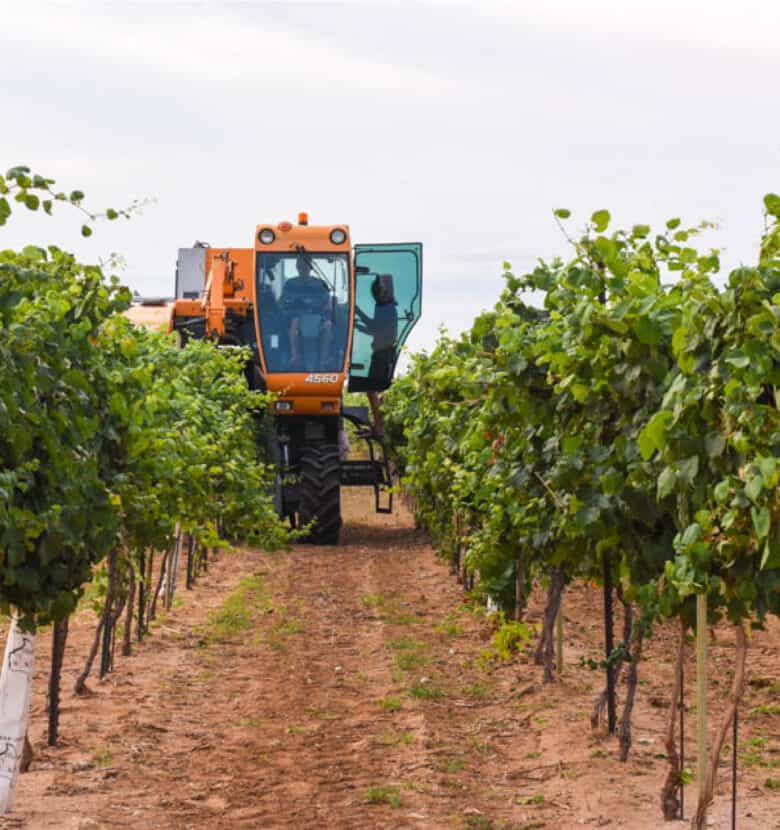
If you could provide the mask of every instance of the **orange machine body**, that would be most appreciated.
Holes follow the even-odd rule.
[[[196,299],[176,299],[170,321],[170,330],[176,328],[176,319],[204,319],[206,337],[220,342],[226,338],[226,321],[229,317],[251,319],[254,325],[260,367],[266,388],[279,396],[276,415],[335,415],[339,413],[343,387],[346,378],[354,328],[354,301],[350,303],[348,337],[344,363],[339,372],[269,372],[263,351],[257,294],[256,259],[259,253],[293,253],[301,246],[310,254],[349,253],[349,293],[354,299],[355,279],[349,228],[345,225],[330,225],[322,226],[281,222],[275,225],[265,224],[256,226],[254,248],[205,248],[205,282],[203,296]],[[330,238],[334,230],[344,231],[344,241],[336,244]],[[269,230],[273,233],[273,241],[262,242],[261,232]]]
[[[257,225],[251,248],[211,248],[201,243],[178,250],[174,304],[165,306],[170,314],[169,330],[176,332],[182,345],[190,339],[209,339],[220,345],[245,347],[250,355],[244,366],[249,387],[274,393],[273,406],[255,414],[258,422],[256,439],[265,443],[261,451],[274,470],[273,501],[277,515],[288,518],[292,526],[306,528],[308,542],[337,545],[342,524],[340,487],[372,486],[376,512],[392,512],[392,476],[379,414],[378,395],[391,386],[400,350],[421,314],[422,284],[422,243],[352,244],[347,225],[309,225],[305,213],[297,221]],[[367,449],[367,457],[350,458],[346,424],[351,422]],[[366,393],[374,416],[369,417],[368,407],[341,404],[346,382],[351,392]]]

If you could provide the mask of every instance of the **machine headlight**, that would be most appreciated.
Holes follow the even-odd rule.
[[[291,401],[277,401],[275,406],[276,412],[287,412],[292,411],[293,406]]]
[[[332,230],[330,234],[330,241],[334,244],[343,244],[346,240],[346,233],[343,229],[337,228]]]
[[[263,244],[270,244],[274,242],[275,238],[275,234],[273,230],[269,228],[263,228],[258,234],[259,241]]]

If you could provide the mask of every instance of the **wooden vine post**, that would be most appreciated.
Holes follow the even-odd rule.
[[[685,693],[684,655],[682,655],[678,662],[678,668],[679,700],[678,704],[679,712],[679,763],[681,772],[684,768],[685,760],[685,705],[684,701]],[[684,820],[684,784],[681,780],[680,785],[679,810],[679,819]],[[684,646],[685,631],[683,627],[682,637]]]
[[[57,746],[60,706],[60,692],[61,674],[68,632],[69,621],[65,619],[54,623],[52,630],[52,653],[50,673],[48,698],[49,710],[47,742],[49,746]]]
[[[732,742],[732,811],[731,816],[732,830],[736,830],[736,815],[737,793],[738,742],[738,712],[735,708],[733,719]]]
[[[708,756],[707,751],[707,596],[705,592],[696,596],[696,646],[697,680],[697,791],[700,806],[705,799],[706,773]],[[703,809],[699,814],[695,814],[693,827],[697,830],[703,830],[706,822],[706,813]]]
[[[615,734],[617,725],[616,712],[615,677],[615,670],[611,657],[614,647],[613,597],[612,569],[611,556],[605,551],[603,560],[604,576],[604,583],[603,587],[604,601],[605,648],[606,660],[606,682],[607,698],[608,730],[609,734]]]
[[[515,565],[515,598],[514,619],[518,622],[522,620],[524,609],[524,591],[525,575],[523,567],[523,560],[518,556]]]
[[[563,596],[561,596],[555,623],[556,649],[556,671],[558,676],[562,675],[563,669]]]
[[[191,590],[193,581],[193,561],[194,537],[190,533],[187,538],[187,551],[186,574],[186,585],[185,583],[186,590]]]
[[[145,550],[142,548],[139,555],[138,604],[137,627],[137,638],[140,643],[144,632],[144,616],[146,600],[146,587],[148,583],[146,568]]]
[[[725,740],[730,728],[735,731],[738,706],[744,693],[748,640],[743,622],[735,625],[735,662],[733,679],[728,701],[723,718],[714,732],[711,747],[703,773],[704,783],[691,825],[694,830],[700,830],[706,826],[706,812],[713,799],[719,761]],[[732,827],[736,820],[736,795],[732,792]],[[736,785],[736,771],[732,765],[732,786]],[[736,733],[733,732],[734,744],[731,751],[736,752]]]

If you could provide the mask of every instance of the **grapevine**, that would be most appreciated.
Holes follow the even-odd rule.
[[[50,743],[56,742],[60,674],[70,618],[90,581],[96,578],[98,623],[93,649],[76,686],[81,691],[102,640],[101,675],[111,667],[116,624],[125,613],[124,653],[130,652],[136,582],[149,594],[153,550],[163,551],[161,572],[171,574],[170,557],[183,535],[197,540],[197,546],[229,545],[224,536],[274,549],[287,544],[288,533],[275,515],[272,496],[273,472],[264,460],[261,425],[269,397],[248,389],[244,372],[248,354],[193,341],[181,349],[169,335],[134,329],[121,314],[130,304],[130,292],[97,266],[85,265],[60,248],[29,246],[20,251],[0,250],[0,610],[13,616],[8,653],[30,654],[22,676],[27,685],[8,691],[19,703],[5,733],[14,733],[17,770],[24,741],[35,630],[54,622],[54,660],[51,680]],[[135,209],[94,212],[84,207],[84,193],[57,191],[53,180],[17,166],[0,179],[0,226],[12,217],[14,203],[50,214],[57,203],[70,204],[87,217],[80,233],[90,236],[94,222],[129,216]],[[9,809],[14,787],[2,792],[2,810]]]
[[[634,606],[640,616],[623,645],[607,660],[629,661],[629,692],[621,726],[623,759],[630,745],[630,719],[643,640],[659,620],[678,617],[685,628],[695,627],[696,595],[708,597],[709,623],[724,617],[736,628],[735,676],[741,679],[746,647],[745,626],[761,627],[769,614],[780,613],[780,505],[776,497],[780,454],[780,327],[780,198],[770,194],[764,200],[767,222],[757,266],[733,270],[723,288],[718,287],[719,251],[694,247],[709,224],[686,228],[674,218],[658,233],[645,224],[611,232],[608,211],[596,211],[573,246],[573,258],[540,263],[532,272],[517,277],[506,264],[504,292],[494,309],[479,316],[461,338],[442,336],[432,353],[413,356],[408,374],[388,392],[387,427],[394,436],[399,470],[419,517],[446,553],[463,541],[467,567],[480,576],[482,590],[505,611],[520,609],[533,582],[544,578],[551,585],[540,650],[546,662],[545,680],[552,681],[552,631],[563,582],[576,578],[599,582],[605,556],[629,611]],[[706,783],[693,822],[699,827],[712,794],[716,765],[725,732],[720,729],[710,754]],[[673,817],[681,770],[673,770],[662,797],[667,817]],[[727,726],[741,695],[742,680],[734,686],[724,722]],[[558,210],[555,219],[565,223],[570,212]],[[530,291],[543,300],[530,305]]]

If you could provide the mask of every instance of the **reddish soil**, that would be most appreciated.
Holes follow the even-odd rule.
[[[497,665],[478,658],[490,644],[491,628],[484,618],[461,607],[462,591],[403,508],[392,517],[373,515],[370,494],[346,493],[344,545],[336,549],[301,546],[273,555],[255,550],[220,555],[190,593],[179,589],[177,606],[127,658],[117,657],[115,669],[104,682],[91,679],[92,696],[76,699],[70,692],[87,650],[95,621],[87,611],[73,621],[66,659],[60,747],[45,747],[49,637],[40,637],[30,734],[37,753],[30,772],[21,777],[15,810],[0,826],[47,830],[96,830],[100,828],[327,829],[528,830],[532,828],[653,828],[686,826],[661,820],[658,796],[665,773],[662,736],[671,688],[674,631],[660,628],[645,650],[634,720],[634,747],[626,765],[617,760],[617,739],[589,729],[590,712],[603,679],[580,660],[601,657],[600,593],[577,585],[565,595],[565,672],[559,681],[547,687],[528,653]],[[742,708],[738,816],[740,830],[780,828],[780,791],[766,785],[780,778],[780,625],[754,635],[749,656],[750,685]],[[726,630],[715,630],[710,660],[714,716],[729,686],[733,641]],[[726,750],[710,826],[730,827],[730,751]],[[693,658],[686,663],[688,715],[686,737],[694,738]],[[530,620],[540,619],[542,595],[531,604]],[[686,816],[693,806],[693,787],[686,788]],[[244,602],[227,600],[239,585]],[[685,755],[695,756],[692,740]]]

